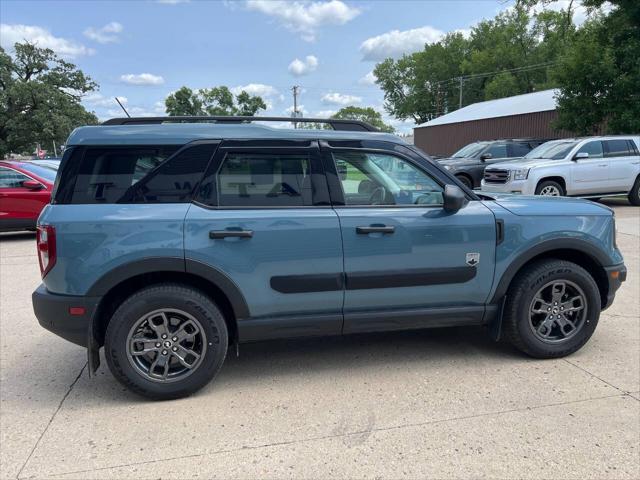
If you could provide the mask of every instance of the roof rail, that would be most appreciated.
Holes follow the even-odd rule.
[[[234,116],[166,116],[162,117],[131,117],[113,118],[102,123],[102,125],[138,125],[172,123],[196,123],[200,122],[217,123],[230,123],[234,124],[249,123],[257,121],[272,122],[311,123],[329,124],[334,130],[347,131],[359,131],[378,132],[379,130],[368,123],[359,120],[341,119],[298,118],[286,117],[235,116]]]

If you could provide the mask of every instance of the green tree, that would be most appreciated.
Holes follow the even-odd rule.
[[[571,22],[567,24],[566,11],[545,11],[532,15],[523,4],[515,8],[501,13],[492,19],[482,21],[473,27],[468,38],[459,33],[448,34],[441,41],[425,46],[423,50],[396,60],[388,59],[378,64],[374,70],[377,81],[385,96],[385,110],[399,119],[413,118],[418,124],[456,109],[460,106],[460,87],[462,82],[462,106],[485,100],[554,87],[550,72],[551,67],[573,37],[575,28]]]
[[[184,115],[195,116],[254,116],[260,110],[264,110],[268,107],[260,96],[249,95],[245,90],[234,96],[228,87],[224,86],[202,89],[195,91],[183,86],[179,90],[168,96],[165,102],[167,113],[172,116]]]
[[[202,102],[198,96],[190,89],[184,86],[167,97],[165,101],[166,113],[171,116],[190,116],[203,115],[202,110]]]
[[[338,112],[330,117],[334,119],[347,119],[363,121],[368,123],[377,128],[381,131],[390,133],[394,133],[395,129],[391,126],[384,123],[381,113],[370,107],[347,106],[340,109]]]
[[[559,118],[555,126],[582,134],[594,133],[600,125],[604,125],[608,133],[637,133],[640,129],[640,18],[640,3],[634,0],[613,0],[614,9],[606,16],[598,16],[587,22],[580,30],[575,42],[564,52],[554,73],[560,88],[558,99]],[[605,2],[600,0],[585,0],[586,7],[599,8]]]
[[[0,47],[0,159],[10,152],[24,153],[33,151],[37,143],[48,149],[54,140],[58,145],[63,144],[72,130],[81,125],[96,124],[98,120],[96,116],[85,109],[80,102],[83,95],[97,88],[97,84],[74,65],[61,59],[51,50],[28,43],[17,43],[14,47],[15,52],[13,57]]]

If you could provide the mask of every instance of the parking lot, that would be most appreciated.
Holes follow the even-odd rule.
[[[33,234],[6,234],[0,237],[1,442],[1,478],[124,478],[232,477],[323,478],[328,476],[381,478],[414,477],[461,478],[640,478],[640,210],[621,200],[605,201],[616,210],[619,244],[630,272],[612,307],[603,314],[593,339],[580,351],[567,359],[542,361],[525,358],[508,345],[492,343],[481,329],[449,329],[243,345],[239,359],[231,353],[217,380],[190,399],[151,403],[129,393],[112,378],[104,362],[95,379],[88,378],[85,351],[41,329],[32,312],[30,294],[40,281]]]

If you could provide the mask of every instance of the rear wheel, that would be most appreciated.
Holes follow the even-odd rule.
[[[228,332],[222,313],[210,299],[197,290],[186,286],[171,284],[162,284],[143,289],[125,300],[115,312],[108,326],[105,339],[105,354],[110,370],[119,381],[132,391],[153,399],[170,399],[184,397],[196,391],[208,383],[219,371],[226,355],[228,340]]]
[[[547,180],[539,183],[535,191],[535,195],[550,196],[564,196],[566,192],[565,191],[561,184],[555,181]]]
[[[628,199],[631,204],[635,206],[640,206],[640,175],[636,180],[631,190],[628,195]]]
[[[510,287],[504,312],[504,325],[505,337],[517,348],[534,358],[554,358],[566,356],[580,349],[591,337],[598,323],[601,307],[599,290],[591,275],[580,266],[567,261],[548,259],[531,264],[518,274]]]

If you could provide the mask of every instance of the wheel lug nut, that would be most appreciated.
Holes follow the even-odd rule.
[[[156,343],[155,346],[157,348],[161,347],[161,343]]]
[[[175,353],[178,349],[178,348],[174,346],[172,349]]]
[[[176,336],[175,335],[172,339],[172,341],[176,342],[177,340],[178,342],[178,337]]]
[[[162,334],[161,338],[166,339],[168,337],[167,334]]]
[[[167,350],[163,350],[162,353],[162,355],[167,355],[168,354]]]

